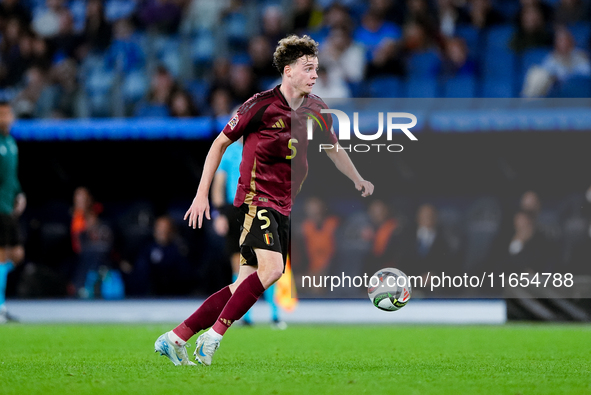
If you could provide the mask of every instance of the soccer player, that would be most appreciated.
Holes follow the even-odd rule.
[[[279,41],[273,57],[274,64],[281,74],[281,84],[270,90],[257,94],[243,104],[214,141],[207,156],[196,196],[185,215],[189,225],[194,228],[202,226],[204,217],[210,220],[209,189],[226,147],[243,136],[244,142],[239,182],[233,205],[239,210],[242,229],[240,238],[241,266],[237,280],[209,297],[192,315],[174,329],[160,336],[155,343],[155,350],[166,356],[176,365],[193,365],[186,353],[186,342],[199,331],[211,328],[198,337],[194,355],[199,363],[209,366],[226,330],[250,309],[265,290],[277,281],[284,271],[289,245],[289,217],[294,196],[299,190],[307,174],[307,137],[306,132],[307,112],[318,112],[327,105],[311,92],[317,78],[318,60],[318,43],[307,36],[291,35]],[[326,125],[315,138],[333,146],[327,153],[338,169],[351,180],[364,197],[373,194],[374,185],[360,176],[345,150],[340,149],[332,128],[331,119],[327,116]]]
[[[24,259],[24,250],[19,240],[19,235],[17,218],[21,215],[26,206],[26,198],[22,192],[18,177],[18,150],[15,140],[10,134],[11,128],[14,121],[14,116],[9,102],[1,101],[0,106],[0,324],[13,319],[8,313],[5,304],[5,292],[8,273]]]

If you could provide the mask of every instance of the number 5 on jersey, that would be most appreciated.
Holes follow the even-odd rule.
[[[297,149],[293,144],[299,143],[298,142],[298,140],[294,138],[290,138],[288,143],[288,147],[291,151],[291,154],[286,156],[286,159],[290,160],[294,158],[295,157],[297,153]]]

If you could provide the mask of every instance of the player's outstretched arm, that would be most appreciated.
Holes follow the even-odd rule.
[[[356,189],[362,192],[362,196],[365,197],[369,196],[373,194],[374,186],[371,182],[363,179],[352,162],[346,151],[337,144],[333,148],[326,150],[327,155],[341,172],[354,182]]]
[[[203,171],[196,195],[190,207],[183,218],[188,221],[188,225],[194,229],[197,227],[201,228],[204,215],[207,219],[211,219],[210,214],[209,202],[208,197],[211,184],[216,171],[220,163],[222,157],[226,149],[232,142],[222,131],[214,141],[210,149],[206,158]]]

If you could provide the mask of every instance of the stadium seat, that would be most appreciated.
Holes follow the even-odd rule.
[[[207,101],[209,93],[209,85],[205,80],[201,79],[195,79],[187,82],[185,86],[198,108],[207,108],[208,105]]]
[[[169,111],[167,107],[163,105],[153,105],[146,103],[139,103],[135,111],[135,117],[150,118],[165,118],[170,116]]]
[[[411,98],[434,98],[439,97],[439,84],[437,78],[417,78],[409,77],[406,84],[406,97]]]
[[[514,32],[514,27],[511,25],[498,25],[490,28],[486,34],[486,50],[496,49],[509,50],[509,43]]]
[[[591,25],[587,22],[582,22],[568,27],[569,31],[571,32],[573,36],[575,41],[576,47],[581,48],[588,48],[590,42],[591,36]]]
[[[368,93],[369,97],[380,98],[386,98],[399,97],[402,93],[402,82],[399,77],[387,76],[383,76],[381,77],[376,77],[371,79],[368,84]]]
[[[507,78],[485,78],[482,82],[482,87],[481,96],[485,98],[510,98],[515,97],[515,93],[513,81]]]
[[[469,76],[465,75],[448,79],[443,82],[443,96],[447,98],[472,98],[476,96],[476,78],[473,76]]]
[[[480,35],[478,30],[473,27],[469,25],[465,25],[461,26],[458,26],[455,33],[459,37],[464,39],[468,48],[470,54],[474,55],[474,57],[478,58],[481,52],[480,49]]]
[[[427,52],[417,53],[412,55],[409,60],[408,65],[408,70],[409,76],[414,77],[435,77],[438,73],[441,62],[439,55],[433,51],[425,51]]]
[[[566,98],[587,98],[591,97],[591,78],[583,76],[577,76],[573,77],[558,85],[556,91],[552,95],[553,97]]]

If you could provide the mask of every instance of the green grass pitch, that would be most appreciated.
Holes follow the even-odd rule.
[[[226,394],[340,394],[591,394],[591,326],[577,325],[435,326],[314,326],[292,325],[285,331],[273,330],[262,324],[253,328],[235,327],[228,332],[215,356],[212,366],[173,366],[166,357],[161,357],[153,352],[153,342],[172,325],[45,325],[11,324],[0,326],[0,394]]]

